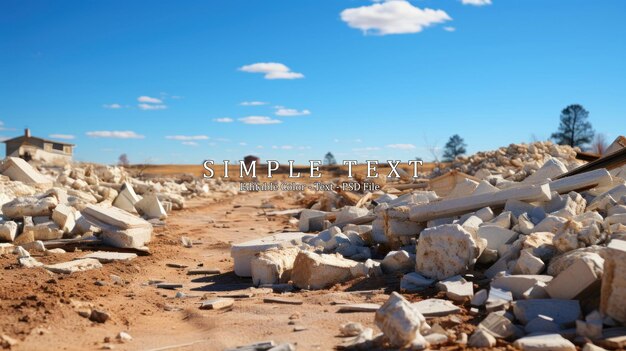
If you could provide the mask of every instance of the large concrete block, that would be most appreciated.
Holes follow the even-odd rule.
[[[135,192],[131,184],[126,181],[122,186],[121,190],[116,198],[113,202],[113,206],[114,206],[130,213],[136,213],[136,210],[134,206],[141,198]]]
[[[519,235],[517,232],[497,226],[493,225],[484,225],[478,228],[477,236],[487,240],[487,248],[496,250],[502,245],[515,241]]]
[[[571,342],[563,337],[559,334],[540,334],[542,335],[528,336],[516,340],[513,344],[515,347],[524,351],[575,351],[576,349],[575,345]]]
[[[83,209],[82,214],[90,223],[100,228],[102,232],[100,236],[105,244],[117,247],[126,248],[142,248],[152,239],[152,225],[148,222],[125,211],[116,207],[106,207],[98,205],[88,205]]]
[[[4,221],[0,220],[0,241],[8,241],[10,242],[14,240],[17,234],[17,232],[18,226],[16,222],[12,221]]]
[[[525,324],[541,315],[549,317],[557,324],[572,324],[580,317],[581,311],[579,301],[575,300],[549,299],[533,299],[529,300],[521,300],[513,302],[513,309],[515,316],[521,323]]]
[[[416,271],[428,278],[445,279],[465,272],[469,266],[473,265],[478,255],[478,246],[470,233],[457,224],[449,224],[425,229],[420,235],[417,246],[416,253]]]
[[[75,222],[76,210],[73,208],[61,203],[61,204],[57,205],[53,211],[52,216],[52,220],[66,233],[70,233],[74,228],[76,224]]]
[[[414,305],[410,303],[399,294],[397,292],[393,292],[383,306],[375,313],[375,323],[388,339],[392,347],[400,348],[412,342],[417,338],[421,337],[420,330],[426,326],[425,318]]]
[[[290,279],[295,259],[300,250],[298,247],[291,247],[287,248],[274,248],[258,253],[251,261],[251,271],[253,283],[257,286],[264,284],[270,284],[287,283]]]
[[[26,197],[19,197],[2,205],[2,212],[4,217],[12,219],[19,219],[25,216],[50,216],[53,209],[57,206],[58,202],[57,198],[52,196],[40,198],[32,196]]]
[[[44,187],[48,187],[52,186],[52,180],[46,177],[40,173],[24,160],[17,157],[7,157],[0,166],[0,174],[7,176],[14,181],[19,181],[26,184],[30,184]]]
[[[291,277],[293,284],[302,289],[324,289],[339,283],[344,282],[353,278],[353,269],[359,265],[359,262],[343,258],[340,255],[320,254],[308,251],[300,251],[296,257],[293,267]]]
[[[168,216],[166,212],[157,196],[152,194],[145,195],[145,196],[134,204],[135,209],[141,214],[145,216],[149,219],[164,219]]]
[[[602,280],[601,303],[601,311],[612,318],[621,322],[626,323],[626,290],[626,241],[614,239],[608,244],[608,249],[603,253],[604,261],[604,274]]]
[[[582,260],[576,260],[574,264],[570,266],[558,275],[547,285],[546,289],[550,297],[561,299],[573,299],[578,297],[582,297],[585,293],[590,293],[591,291],[600,287],[600,280],[601,278],[591,266]]]
[[[303,243],[303,239],[309,235],[301,232],[287,232],[272,235],[257,239],[237,244],[233,244],[231,248],[231,256],[234,260],[234,270],[236,275],[243,277],[252,277],[251,266],[251,261],[255,255],[263,251],[273,248],[277,248],[298,246]]]

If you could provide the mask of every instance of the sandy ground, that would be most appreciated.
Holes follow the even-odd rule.
[[[285,216],[269,220],[260,208],[261,202],[274,194],[261,192],[244,194],[216,201],[201,199],[190,200],[186,209],[172,213],[165,227],[156,228],[154,240],[150,245],[152,255],[139,257],[131,261],[105,264],[101,269],[67,275],[52,274],[40,268],[26,269],[18,266],[14,255],[0,256],[0,328],[3,333],[19,340],[16,350],[73,350],[98,349],[110,344],[117,350],[217,350],[265,340],[296,343],[299,350],[330,350],[345,340],[339,336],[339,325],[350,321],[359,322],[378,331],[373,325],[374,313],[337,313],[340,302],[368,302],[383,303],[391,291],[398,289],[400,276],[356,280],[329,290],[293,293],[291,297],[305,301],[303,305],[287,305],[263,302],[264,297],[280,295],[275,293],[260,291],[253,297],[237,299],[233,308],[226,311],[199,310],[199,300],[251,287],[251,280],[234,276],[230,245],[284,230],[295,231]],[[472,332],[475,320],[467,314],[465,305],[462,313],[455,318],[444,317],[430,321],[460,332]],[[77,313],[87,305],[108,312],[111,318],[103,324],[91,322]],[[223,274],[203,276],[186,275],[188,269],[167,267],[168,263],[184,264],[192,268],[219,268]],[[177,291],[160,289],[148,284],[151,279],[183,284],[183,288],[178,290],[187,294],[187,298],[175,298]],[[84,255],[84,251],[51,256],[32,255],[44,263],[60,262]],[[134,340],[122,344],[115,338],[120,331],[128,332]],[[284,200],[270,199],[277,209],[296,207]],[[182,235],[192,238],[196,244],[190,249],[179,244]],[[414,301],[430,296],[404,295]],[[122,278],[123,284],[115,284],[111,274]],[[380,289],[376,292],[363,293],[358,291]],[[106,282],[104,286],[97,285],[97,281]],[[451,345],[450,350],[459,348]]]

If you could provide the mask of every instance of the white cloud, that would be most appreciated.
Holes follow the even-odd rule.
[[[245,101],[240,103],[241,106],[256,106],[267,105],[268,103],[269,102],[255,101]]]
[[[278,146],[274,145],[273,147],[272,145],[272,149],[289,150],[291,150],[295,148],[291,145],[284,145]]]
[[[268,117],[264,116],[247,116],[249,117],[239,118],[239,122],[240,121],[246,124],[261,125],[273,124],[277,124],[282,123],[282,121]]]
[[[49,136],[50,138],[59,139],[64,139],[68,140],[75,139],[75,137],[74,135],[66,134],[50,134]]]
[[[443,30],[448,32],[452,32],[456,31],[456,28],[451,26],[447,26],[443,27]]]
[[[369,32],[380,35],[396,34],[417,33],[434,24],[441,23],[452,20],[450,16],[443,10],[435,10],[427,8],[423,9],[414,6],[406,0],[395,0],[354,8],[345,9],[341,13],[341,19],[351,27],[362,30],[366,34]]]
[[[283,108],[281,107],[276,110],[275,114],[278,116],[298,116],[309,115],[311,114],[310,110],[304,109],[305,110],[300,110],[287,108]]]
[[[161,104],[164,102],[160,99],[147,96],[141,96],[137,98],[137,101],[142,103]]]
[[[281,63],[269,62],[267,63],[256,63],[248,65],[245,65],[239,68],[240,71],[252,73],[263,73],[265,79],[295,79],[304,78],[303,74],[291,71],[289,67]]]
[[[114,104],[105,104],[104,103],[103,108],[110,109],[120,109],[124,107],[122,105],[117,103],[112,103]]]
[[[480,6],[489,5],[493,4],[491,0],[461,0],[462,4],[467,5]]]
[[[162,110],[167,108],[167,106],[162,104],[153,104],[141,103],[143,104],[138,104],[138,107],[142,110]]]
[[[226,117],[222,117],[224,118],[218,118],[214,119],[215,122],[222,123],[230,123],[234,121],[232,118]]]
[[[198,143],[193,141],[184,141],[180,144],[184,145],[191,146],[198,146]]]
[[[411,150],[416,149],[416,146],[412,144],[389,144],[391,145],[387,145],[386,147],[395,149],[406,150]]]
[[[380,149],[380,147],[364,147],[360,148],[353,148],[352,150],[356,152],[371,151],[381,150]]]
[[[209,138],[208,136],[204,135],[189,135],[191,136],[185,135],[175,135],[171,136],[167,136],[164,138],[171,140],[179,140],[183,141],[196,140],[208,140]]]
[[[138,134],[133,131],[91,131],[86,133],[87,136],[97,138],[107,138],[128,139],[142,139],[146,137]]]

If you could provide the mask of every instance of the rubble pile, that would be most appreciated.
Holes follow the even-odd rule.
[[[555,144],[550,141],[540,141],[529,144],[511,144],[507,147],[502,147],[496,150],[480,152],[470,156],[459,156],[451,163],[451,168],[477,177],[482,180],[487,180],[494,176],[498,178],[512,181],[521,181],[533,174],[551,159],[556,164],[555,169],[562,169],[571,170],[584,164],[575,158],[579,148],[573,148],[567,145],[561,145]]]
[[[626,166],[609,170],[601,168],[555,179],[578,165],[574,149],[547,143],[509,146],[490,153],[481,153],[464,160],[462,169],[488,180],[497,178],[501,181],[481,181],[472,187],[462,182],[446,197],[439,197],[434,191],[423,190],[392,194],[379,191],[369,194],[350,194],[357,197],[351,206],[342,206],[347,196],[330,191],[308,194],[310,207],[299,212],[298,232],[276,234],[256,241],[232,245],[236,275],[252,278],[255,285],[265,287],[289,284],[296,289],[327,289],[357,278],[402,275],[398,291],[391,294],[385,304],[375,308],[374,322],[383,333],[376,336],[371,328],[341,330],[342,335],[350,336],[347,349],[404,348],[415,350],[447,344],[489,348],[506,341],[523,350],[576,350],[576,346],[618,348],[626,345],[626,198]],[[429,325],[428,318],[459,313],[464,306],[481,321],[471,334],[459,335],[438,325]],[[430,299],[412,303],[404,297],[434,288],[439,290],[446,299]]]
[[[186,198],[198,196],[210,196],[214,193],[236,194],[238,189],[233,185],[213,179],[205,181],[189,177],[176,181],[169,179],[145,180],[133,177],[121,167],[90,164],[68,164],[62,167],[40,165],[38,169],[20,158],[8,157],[0,165],[0,242],[4,242],[3,251],[9,250],[9,245],[27,246],[36,243],[45,250],[46,241],[92,241],[119,248],[144,249],[151,239],[153,225],[159,225],[167,216],[167,212],[184,208]],[[23,262],[29,265],[37,265],[22,247]]]

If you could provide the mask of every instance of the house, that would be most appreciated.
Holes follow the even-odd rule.
[[[19,157],[27,161],[36,160],[46,162],[63,161],[67,162],[72,160],[74,144],[51,140],[32,136],[29,129],[25,129],[24,135],[4,141],[6,148],[6,157]]]

